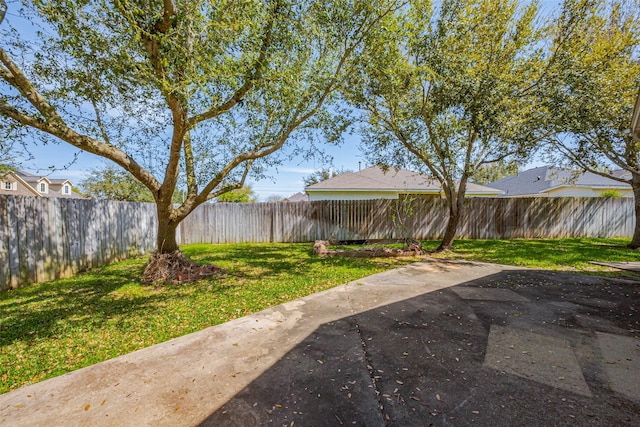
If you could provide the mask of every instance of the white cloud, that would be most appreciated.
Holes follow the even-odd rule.
[[[277,169],[281,172],[285,172],[303,174],[310,174],[316,171],[317,170],[312,168],[292,167],[282,167]]]
[[[87,174],[87,170],[71,169],[66,170],[57,170],[53,172],[49,175],[46,175],[50,178],[59,179],[68,179],[75,182],[81,180],[85,178]]]

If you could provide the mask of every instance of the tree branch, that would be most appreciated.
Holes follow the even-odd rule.
[[[191,138],[189,130],[185,135],[184,140],[184,148],[185,162],[187,185],[187,192],[188,196],[197,194],[197,185],[195,175],[195,169]]]
[[[4,99],[0,99],[0,113],[23,125],[34,128],[52,135],[82,150],[110,159],[128,171],[153,192],[161,186],[153,175],[143,168],[123,151],[110,144],[99,141],[89,136],[78,133],[69,127],[57,112],[38,91],[14,62],[8,56],[4,50],[0,47],[0,61],[6,68],[0,76],[5,81],[21,93],[24,97],[43,117],[34,117],[20,111]],[[6,70],[10,73],[8,77]]]
[[[230,110],[241,101],[248,92],[254,87],[256,82],[261,80],[263,71],[267,62],[267,55],[273,40],[273,27],[280,10],[280,1],[276,1],[272,12],[271,17],[266,26],[258,57],[255,62],[252,70],[245,78],[243,85],[235,91],[233,95],[225,102],[189,118],[188,121],[192,127],[203,121],[216,117]]]
[[[176,4],[173,0],[163,0],[163,19],[157,22],[154,27],[157,33],[166,33],[171,27],[175,21],[178,10]]]
[[[43,115],[45,120],[50,123],[53,122],[58,124],[62,124],[63,120],[54,108],[40,94],[15,63],[11,59],[4,50],[0,47],[0,62],[6,67],[6,71],[3,69],[0,77],[19,91],[21,95],[39,111]]]
[[[565,156],[573,163],[581,168],[585,170],[604,177],[612,179],[616,181],[625,183],[632,184],[632,179],[625,179],[620,177],[616,177],[612,175],[605,172],[599,170],[588,163],[580,156],[576,156],[573,150],[568,147],[557,138],[556,137],[554,145],[563,153],[564,157]],[[640,173],[632,168],[626,167],[622,168],[632,173],[632,175],[636,175],[640,174]]]
[[[96,121],[101,133],[102,137],[107,144],[111,145],[108,135],[101,119],[98,107],[97,106],[95,99],[92,98],[91,101],[96,117]]]

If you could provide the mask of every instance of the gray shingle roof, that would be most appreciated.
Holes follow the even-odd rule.
[[[627,189],[631,187],[624,183],[589,172],[582,172],[548,166],[539,167],[527,170],[512,176],[507,177],[487,184],[490,186],[504,191],[504,196],[513,196],[538,195],[558,187],[567,186],[584,187],[595,188],[593,187]]]
[[[295,202],[309,201],[308,200],[308,196],[300,192],[297,193],[284,199],[284,201]]]
[[[373,166],[357,172],[347,172],[312,185],[306,188],[306,190],[335,191],[404,191],[421,193],[424,192],[439,192],[441,187],[438,181],[434,179],[409,170],[396,168],[392,167],[385,171],[378,166]],[[500,193],[495,188],[469,183],[467,186],[467,193],[473,194]]]
[[[39,176],[20,170],[14,170],[13,172],[21,178],[26,182],[31,183],[35,183],[39,181],[42,177],[43,176]]]
[[[68,194],[63,194],[62,185],[66,183],[73,184],[67,179],[54,179],[32,174],[21,170],[16,169],[11,172],[17,176],[31,187],[38,194],[44,197],[54,197],[77,198],[83,199],[84,197],[72,191]],[[49,184],[48,193],[44,194],[37,192],[37,185],[39,181],[45,179]]]

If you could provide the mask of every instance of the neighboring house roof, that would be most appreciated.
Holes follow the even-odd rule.
[[[363,192],[376,191],[395,191],[399,193],[420,194],[440,194],[441,186],[437,180],[415,172],[391,167],[385,171],[380,166],[373,166],[357,172],[347,172],[307,187],[306,192],[341,191]],[[468,182],[467,189],[467,195],[497,195],[502,193],[500,190]]]
[[[562,187],[566,187],[600,189],[630,189],[630,185],[599,175],[589,172],[582,172],[548,166],[539,167],[527,170],[512,176],[506,177],[488,184],[489,186],[497,188],[504,191],[504,197],[517,196],[535,196],[544,195],[550,191]],[[619,171],[614,171],[614,174],[624,175],[624,173]]]
[[[283,200],[283,201],[290,202],[299,202],[308,201],[308,196],[300,192],[297,193],[284,199]]]
[[[71,184],[71,182],[67,179],[52,179],[45,176],[40,176],[32,174],[19,170],[15,170],[14,173],[19,176],[25,181],[29,183],[37,183],[43,181],[45,181],[50,184],[55,185],[62,185],[66,183]]]
[[[82,196],[72,191],[73,185],[71,181],[67,179],[53,179],[42,176],[36,175],[20,170],[13,170],[0,177],[0,181],[7,181],[11,175],[27,192],[27,194],[32,195],[46,197],[84,198]],[[40,183],[47,183],[47,193],[41,193],[38,187]],[[70,190],[68,194],[63,193],[65,184],[70,186]],[[2,191],[0,194],[12,194],[12,191]],[[25,192],[19,192],[24,196]]]
[[[620,170],[614,170],[610,172],[611,175],[617,178],[620,178],[628,180],[631,179],[631,172],[628,171],[623,169],[618,169]]]

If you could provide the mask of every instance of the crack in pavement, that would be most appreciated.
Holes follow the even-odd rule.
[[[388,426],[387,421],[389,418],[388,414],[385,413],[384,406],[383,402],[381,398],[381,393],[378,387],[376,378],[373,366],[370,364],[372,363],[368,353],[366,343],[363,336],[358,323],[354,318],[357,333],[360,339],[362,349],[366,365],[373,388],[380,412],[385,426]]]
[[[352,315],[358,337],[359,335],[360,342],[364,357],[365,364],[368,371],[372,386],[381,416],[385,427],[388,425],[389,415],[385,413],[384,406],[381,396],[381,393],[378,387],[374,370],[367,348],[367,346],[356,317],[356,312],[353,308],[351,297],[347,288],[346,291],[347,299]]]

